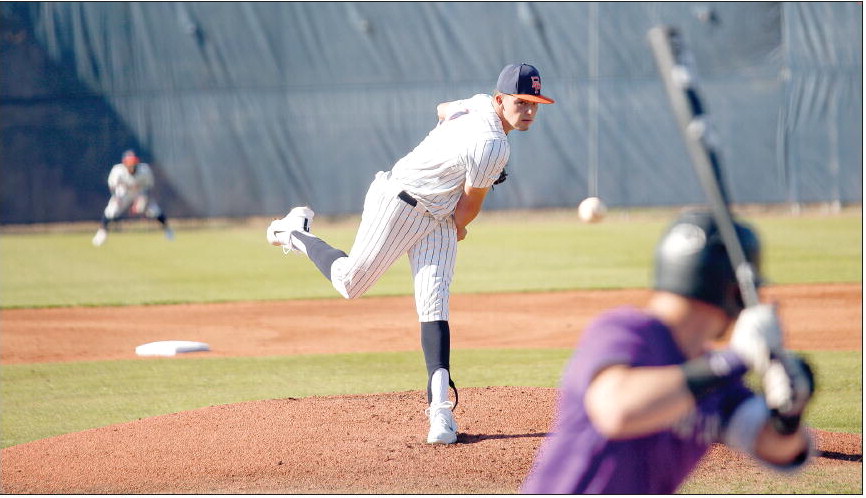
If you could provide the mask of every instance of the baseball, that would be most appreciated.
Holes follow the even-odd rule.
[[[579,204],[578,211],[578,216],[580,220],[586,223],[594,223],[602,220],[606,213],[607,208],[603,201],[597,197],[588,197]]]

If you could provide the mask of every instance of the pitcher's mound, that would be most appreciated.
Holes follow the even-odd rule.
[[[558,390],[550,388],[491,387],[462,389],[455,415],[460,427],[457,445],[426,445],[427,419],[423,413],[427,396],[420,391],[369,395],[268,400],[218,406],[150,418],[31,442],[2,450],[2,492],[12,494],[125,494],[274,493],[479,494],[516,492],[530,468],[534,455],[550,427]],[[828,432],[818,438],[819,447],[838,463],[862,464],[862,442],[861,438],[837,444]],[[721,466],[706,462],[696,473],[718,472]],[[762,470],[751,463],[741,462],[751,475]],[[731,459],[733,455],[711,451],[710,458]]]
[[[460,400],[454,414],[459,426],[458,443],[449,446],[427,444],[426,395],[420,391],[371,395],[268,400],[218,406],[171,414],[45,439],[3,449],[3,493],[70,494],[271,493],[515,493],[547,431],[556,397],[555,388],[460,388]]]

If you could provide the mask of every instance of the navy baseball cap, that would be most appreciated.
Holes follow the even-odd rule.
[[[525,63],[507,65],[501,72],[498,79],[496,90],[502,93],[511,95],[527,101],[545,104],[551,104],[555,102],[554,100],[541,94],[541,80],[539,72],[534,66]]]

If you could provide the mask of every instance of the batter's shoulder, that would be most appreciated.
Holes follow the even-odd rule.
[[[643,311],[631,306],[626,305],[608,310],[597,316],[588,326],[588,330],[594,330],[599,329],[608,331],[612,329],[616,329],[630,331],[638,331],[653,326],[658,323],[657,319],[648,314]]]

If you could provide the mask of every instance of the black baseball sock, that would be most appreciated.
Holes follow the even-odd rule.
[[[421,322],[421,342],[428,374],[427,391],[428,403],[432,402],[431,380],[435,371],[441,368],[449,371],[449,385],[454,389],[455,395],[455,407],[457,399],[457,391],[453,381],[450,377],[450,327],[448,321],[440,320],[441,321]]]
[[[324,276],[330,281],[331,277],[331,267],[335,260],[341,257],[346,257],[347,255],[344,251],[334,248],[319,238],[300,231],[294,231],[292,236],[298,239],[304,246],[306,254]]]

